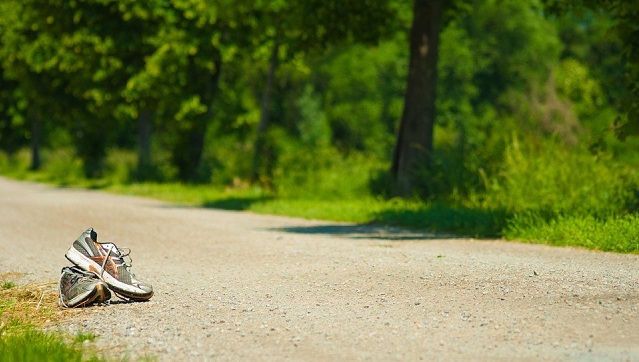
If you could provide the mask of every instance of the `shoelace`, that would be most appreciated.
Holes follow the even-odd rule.
[[[114,256],[120,258],[122,264],[133,279],[136,275],[132,273],[130,269],[132,265],[132,258],[130,257],[131,249],[129,248],[118,248],[114,243],[110,243],[109,248],[105,258],[102,264],[100,274],[104,273],[104,268],[109,257],[111,257],[111,254],[114,249],[118,254],[114,253]],[[121,294],[114,290],[111,291],[120,299],[126,301],[131,301],[131,299]]]
[[[122,262],[122,264],[132,277],[136,276],[130,270],[132,263],[132,258],[130,257],[131,249],[129,248],[119,248],[113,243],[109,243],[110,245],[103,262],[101,266],[100,274],[104,273],[106,264],[109,257],[112,257],[112,253],[115,248],[116,253],[113,254],[113,256],[119,258]],[[107,243],[101,244],[103,245]]]
[[[111,252],[113,248],[116,245],[112,244],[111,243],[109,250],[106,254],[106,257],[105,257],[103,262],[101,266],[100,275],[101,277],[103,274],[105,269],[104,268],[106,264],[106,263],[109,259],[110,255],[111,257]]]

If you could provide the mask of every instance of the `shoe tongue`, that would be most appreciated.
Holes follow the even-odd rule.
[[[97,242],[98,238],[97,236],[97,232],[96,232],[93,230],[90,231],[90,236],[93,241]]]
[[[110,242],[106,243],[100,244],[105,252],[109,252],[110,250],[109,256],[116,258],[120,258],[121,254],[119,250],[115,244]]]

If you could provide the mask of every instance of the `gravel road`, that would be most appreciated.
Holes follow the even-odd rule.
[[[25,273],[20,282],[57,281],[61,267],[70,264],[63,256],[72,243],[87,227],[94,227],[101,240],[132,248],[133,272],[153,285],[156,293],[149,302],[115,303],[74,310],[68,320],[49,328],[67,333],[91,332],[99,336],[92,344],[112,357],[136,360],[149,355],[160,361],[394,361],[440,360],[451,361],[501,360],[506,361],[639,361],[639,256],[614,254],[500,241],[463,239],[371,226],[363,226],[179,206],[141,198],[112,195],[101,192],[52,187],[0,178],[0,273],[15,272]]]

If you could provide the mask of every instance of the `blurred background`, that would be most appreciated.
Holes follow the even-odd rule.
[[[63,184],[115,189],[145,185],[170,185],[173,194],[216,193],[197,200],[200,205],[244,209],[262,203],[262,211],[361,222],[374,222],[456,232],[477,237],[502,237],[574,245],[624,252],[639,252],[636,212],[639,199],[637,120],[637,29],[634,22],[639,14],[637,2],[610,1],[470,0],[448,1],[440,16],[435,111],[428,163],[411,170],[414,182],[409,193],[397,189],[391,170],[409,81],[410,35],[417,6],[410,0],[173,0],[46,0],[1,0],[0,11],[0,173],[17,178],[29,178]],[[306,214],[319,204],[327,208],[323,213]]]

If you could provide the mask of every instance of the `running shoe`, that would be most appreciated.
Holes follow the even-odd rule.
[[[62,267],[59,285],[59,295],[58,302],[61,307],[69,308],[86,306],[93,303],[101,303],[110,299],[111,295],[106,284],[99,279],[95,274],[86,272],[76,267]]]
[[[153,289],[151,285],[136,278],[134,274],[130,271],[132,261],[130,257],[130,249],[120,249],[113,243],[109,242],[99,243],[97,235],[93,228],[89,228],[74,242],[71,248],[66,252],[65,257],[70,261],[82,269],[95,274],[108,285],[111,290],[124,299],[132,300],[136,301],[147,300],[153,296]]]

